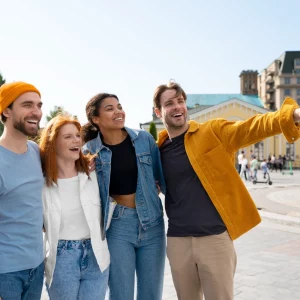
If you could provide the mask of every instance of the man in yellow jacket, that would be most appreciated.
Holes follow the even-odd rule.
[[[233,281],[236,265],[236,255],[233,240],[237,238],[258,224],[261,220],[255,205],[234,166],[235,152],[239,149],[262,140],[268,137],[282,133],[291,144],[300,137],[300,127],[297,123],[300,119],[300,109],[293,99],[287,98],[279,111],[257,115],[245,121],[232,122],[222,119],[211,120],[204,123],[189,121],[186,103],[186,95],[183,89],[175,82],[167,85],[160,85],[156,90],[154,97],[154,106],[157,117],[161,118],[166,128],[159,135],[158,141],[167,188],[165,200],[166,204],[166,210],[169,220],[167,247],[167,254],[170,262],[173,280],[179,300],[202,300],[204,295],[206,300],[233,300]]]

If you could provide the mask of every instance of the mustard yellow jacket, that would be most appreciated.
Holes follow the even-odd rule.
[[[293,122],[293,112],[298,106],[296,102],[290,98],[286,98],[280,110],[264,114],[259,114],[245,121],[240,121],[234,122],[222,119],[215,119],[204,123],[200,123],[193,121],[189,121],[189,128],[184,138],[185,148],[190,162],[193,168],[225,224],[230,235],[233,240],[237,238],[258,224],[261,220],[260,216],[252,199],[234,166],[235,152],[244,147],[258,142],[268,137],[278,134],[283,133],[288,142],[293,143],[300,137],[300,127]],[[165,130],[159,133],[158,142],[159,148],[169,135]]]

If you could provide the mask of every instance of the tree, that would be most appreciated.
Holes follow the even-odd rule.
[[[1,73],[0,74],[0,87],[5,83],[5,79],[3,77]],[[0,137],[2,135],[4,128],[4,126],[2,122],[0,120]]]
[[[152,122],[150,123],[149,132],[153,137],[156,142],[157,139],[157,131],[156,126],[154,122]]]
[[[1,73],[0,74],[0,87],[6,82]]]
[[[54,109],[50,111],[49,115],[46,116],[46,119],[48,123],[52,118],[53,118],[60,114],[68,114],[62,106],[54,106]]]

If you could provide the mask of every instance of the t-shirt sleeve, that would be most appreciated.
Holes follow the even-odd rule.
[[[2,174],[0,174],[0,198],[4,193],[4,184]]]

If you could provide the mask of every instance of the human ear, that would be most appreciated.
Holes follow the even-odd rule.
[[[156,109],[154,110],[157,117],[160,118],[161,118],[161,113],[159,109],[158,108],[154,108]]]

